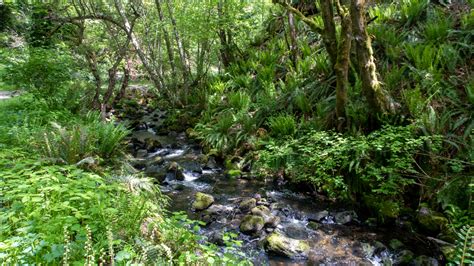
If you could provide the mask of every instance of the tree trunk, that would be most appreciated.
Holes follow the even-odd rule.
[[[172,5],[171,4],[169,0],[167,0],[167,5],[171,23],[173,27],[173,31],[176,42],[177,43],[178,51],[181,63],[183,78],[183,82],[186,83],[188,78],[189,78],[189,70],[187,62],[183,44],[179,35],[179,34],[175,18],[174,18]]]
[[[293,64],[296,71],[297,71],[298,48],[297,43],[297,33],[294,16],[292,12],[288,12],[288,23],[289,27],[290,43],[290,48],[291,60]]]
[[[157,74],[151,66],[146,56],[141,48],[141,46],[134,33],[133,28],[128,19],[126,15],[123,7],[120,0],[115,0],[115,6],[123,21],[124,25],[123,25],[127,35],[131,42],[143,65],[145,69],[148,73],[152,81],[157,89],[161,89],[163,87],[161,83],[159,76],[158,78],[159,73]]]
[[[340,0],[336,0],[336,3],[338,14],[341,19],[341,29],[339,41],[337,48],[337,57],[335,67],[334,67],[336,75],[336,105],[337,127],[339,131],[343,130],[347,123],[346,110],[347,100],[347,93],[349,89],[348,72],[349,72],[350,56],[352,37],[352,23],[348,9],[340,3]]]
[[[393,113],[395,112],[396,103],[394,103],[389,94],[382,88],[377,76],[377,71],[370,38],[366,30],[365,7],[365,0],[351,0],[351,14],[353,31],[355,40],[358,65],[362,84],[362,91],[367,100],[372,111],[380,114]]]
[[[95,92],[92,101],[92,108],[95,109],[99,109],[100,105],[100,93],[102,84],[102,80],[100,76],[100,74],[97,68],[97,62],[96,57],[94,53],[86,50],[85,54],[88,65],[89,68],[94,78],[95,82]]]
[[[171,69],[171,73],[173,77],[176,77],[176,69],[174,59],[173,51],[168,31],[167,30],[163,25],[162,29],[166,47],[168,58],[170,65]],[[161,23],[164,23],[164,17],[163,12],[161,6],[161,0],[155,0],[155,4],[158,12],[159,18]]]
[[[221,45],[220,49],[220,53],[222,64],[225,70],[234,60],[233,52],[231,47],[232,43],[232,35],[227,26],[222,23],[225,19],[225,0],[219,0],[217,7],[218,16],[219,22],[219,29],[218,34],[220,41]]]
[[[323,41],[326,49],[329,55],[333,68],[336,64],[337,60],[337,45],[336,28],[334,18],[333,0],[320,0],[320,4],[322,16],[324,24],[324,28],[322,33],[323,37]]]
[[[126,59],[127,62],[123,68],[124,74],[121,87],[119,91],[115,97],[113,102],[114,102],[115,105],[117,103],[125,96],[126,90],[128,86],[130,78],[130,64],[129,59]]]

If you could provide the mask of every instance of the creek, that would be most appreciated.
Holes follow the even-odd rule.
[[[382,228],[371,225],[358,216],[350,207],[328,202],[308,193],[302,193],[288,190],[272,181],[264,181],[253,178],[231,178],[226,175],[224,168],[217,158],[204,155],[198,142],[187,138],[185,133],[168,132],[161,127],[167,112],[155,111],[144,115],[133,123],[134,130],[129,147],[135,158],[132,165],[149,176],[155,178],[160,184],[162,192],[170,197],[170,211],[185,211],[191,219],[204,221],[207,225],[202,227],[199,233],[206,237],[208,241],[219,245],[223,244],[222,237],[225,232],[235,232],[243,243],[241,249],[256,265],[383,265],[402,264],[425,265],[438,265],[437,256],[430,242],[421,236],[395,225],[390,228]],[[199,212],[192,207],[198,192],[214,197],[210,206]],[[260,215],[265,218],[261,226],[256,223],[250,224],[250,230],[242,230],[242,222],[249,215],[253,217]],[[265,240],[271,235],[278,235],[283,244],[269,246]],[[255,207],[260,208],[265,214],[255,213]]]

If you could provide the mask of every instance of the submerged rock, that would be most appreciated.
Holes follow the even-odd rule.
[[[240,230],[244,233],[245,233],[249,234],[258,232],[262,230],[265,224],[265,223],[264,219],[260,216],[254,215],[246,215],[242,220],[240,224]]]
[[[266,251],[274,253],[291,258],[295,259],[296,258],[306,258],[308,254],[310,248],[307,242],[308,241],[293,239],[285,236],[279,233],[272,233],[265,239],[264,246]]]
[[[206,209],[214,203],[214,197],[211,195],[200,192],[198,192],[197,194],[196,192],[194,203],[193,201],[192,208],[195,209],[197,211],[201,211]]]

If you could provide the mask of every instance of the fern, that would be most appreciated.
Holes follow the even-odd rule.
[[[449,263],[449,265],[472,265],[474,262],[474,226],[468,225],[463,226],[463,227],[456,231],[457,238],[456,243],[456,248],[455,253]]]

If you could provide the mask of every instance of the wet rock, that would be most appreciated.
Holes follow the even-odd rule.
[[[284,228],[284,230],[283,230],[288,237],[296,239],[306,239],[309,237],[309,233],[308,232],[304,226],[295,224],[291,224]]]
[[[147,138],[145,141],[145,147],[148,152],[155,152],[160,148],[162,147],[161,143],[158,140],[150,138]]]
[[[182,184],[177,184],[173,189],[177,191],[183,191],[186,187]]]
[[[246,213],[253,209],[255,206],[256,208],[256,199],[252,198],[246,198],[242,200],[242,201],[239,205],[239,209],[240,209],[242,213]]]
[[[192,172],[202,174],[202,169],[200,163],[199,163],[195,161],[183,161],[185,162],[181,162],[181,166],[185,169]]]
[[[251,212],[254,216],[255,215],[262,217],[264,220],[264,224],[269,227],[275,227],[280,223],[280,219],[278,216],[274,216],[271,212],[270,209],[265,206],[261,205],[252,208]]]
[[[161,166],[157,165],[150,165],[152,166],[148,166],[145,171],[145,175],[146,175],[149,177],[157,179],[159,182],[163,182],[165,180],[166,176],[166,169]]]
[[[259,198],[258,200],[257,198],[257,205],[259,205],[260,207],[260,205],[268,207],[272,206],[271,205],[267,200],[268,199],[263,198]],[[257,195],[259,195],[258,193]]]
[[[223,237],[224,235],[222,231],[212,231],[208,236],[208,241],[211,243],[215,244],[219,246],[224,246],[225,244]]]
[[[208,159],[206,164],[204,168],[209,169],[213,169],[217,168],[217,164],[214,156],[208,156]]]
[[[308,254],[310,248],[307,242],[303,240],[299,240],[290,238],[283,235],[279,233],[272,233],[265,239],[264,244],[265,250],[268,252],[275,253],[286,257],[295,259],[298,258],[306,258]]]
[[[325,210],[315,213],[309,214],[307,219],[308,221],[319,222],[323,220],[323,219],[329,215],[329,212]]]
[[[364,253],[364,257],[372,257],[374,255],[376,248],[376,247],[368,243],[362,242],[361,244],[363,255]]]
[[[376,253],[381,253],[387,250],[387,248],[383,243],[379,241],[375,241],[373,244]]]
[[[131,165],[137,169],[144,169],[147,165],[147,161],[143,159],[132,159],[130,162]]]
[[[168,174],[171,174],[171,178],[175,178],[176,180],[183,181],[185,178],[183,171],[183,168],[176,162],[171,162],[168,168]]]
[[[264,219],[260,216],[254,215],[246,215],[242,220],[240,224],[240,230],[241,232],[249,234],[258,232],[262,230],[265,224],[265,223]]]
[[[342,211],[344,212],[339,212],[335,214],[334,215],[335,222],[338,224],[342,224],[342,225],[351,223],[355,219],[358,217],[354,211]]]
[[[216,216],[226,215],[230,213],[231,212],[231,208],[228,207],[223,205],[218,204],[214,204],[212,205],[204,211],[204,213],[209,215]]]
[[[138,151],[137,149],[136,157],[139,158],[143,158],[147,157],[148,153],[149,152],[145,149],[139,149]]]
[[[206,209],[211,206],[214,202],[214,197],[211,195],[200,192],[199,192],[195,194],[195,199],[192,205],[192,208],[197,211],[201,211]]]
[[[422,205],[418,211],[417,217],[417,221],[418,223],[422,229],[431,233],[438,233],[442,230],[447,227],[448,223],[448,222],[447,218],[442,215],[441,213],[433,211],[434,210],[429,209],[426,205]]]
[[[414,258],[414,254],[412,251],[408,250],[403,250],[396,254],[396,255],[394,259],[394,264],[399,265],[406,265],[412,262]]]
[[[148,160],[148,164],[151,165],[156,165],[161,164],[165,161],[164,160],[161,156],[155,156],[153,157]]]
[[[403,248],[404,246],[404,245],[400,240],[396,239],[392,239],[389,244],[390,248],[394,250],[399,250]]]
[[[437,260],[431,257],[429,257],[425,255],[421,255],[421,256],[416,257],[412,264],[416,266],[435,266],[439,265],[439,264]]]
[[[310,221],[307,226],[309,228],[315,231],[318,229],[319,229],[320,225],[320,224],[316,222]]]

